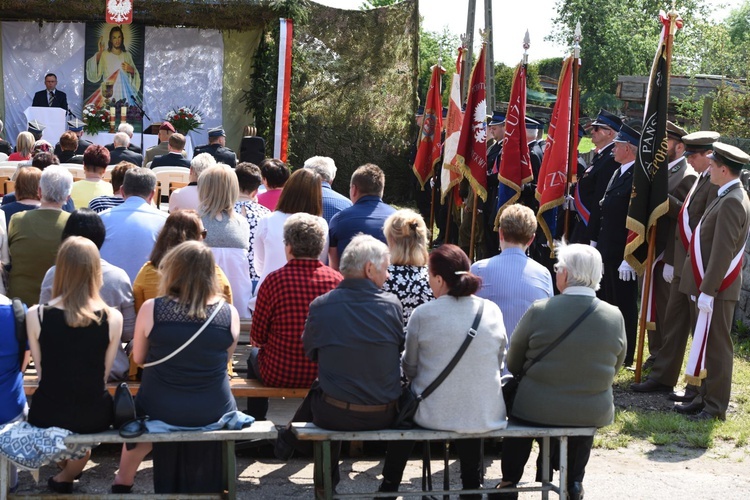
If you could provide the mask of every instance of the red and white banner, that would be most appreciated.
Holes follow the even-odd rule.
[[[455,164],[455,159],[457,152],[463,118],[463,113],[461,107],[461,93],[460,89],[462,58],[466,48],[460,47],[458,51],[458,55],[456,63],[456,70],[452,79],[450,98],[448,105],[448,111],[446,131],[444,146],[444,160],[441,173],[441,199],[444,203],[447,195],[453,188],[459,184],[462,178],[462,174],[459,168]],[[460,202],[460,196],[455,196],[453,201]]]
[[[290,98],[291,82],[292,58],[293,24],[292,19],[280,19],[279,56],[275,126],[274,141],[274,157],[284,162],[287,161]]]
[[[105,21],[109,24],[132,24],[133,3],[131,0],[107,0]]]

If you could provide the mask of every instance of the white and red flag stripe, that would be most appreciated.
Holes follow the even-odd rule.
[[[274,158],[287,162],[289,122],[292,58],[293,20],[281,18],[280,21],[279,54],[276,109],[274,143]]]

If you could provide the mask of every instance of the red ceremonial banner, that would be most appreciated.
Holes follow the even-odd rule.
[[[546,144],[545,151],[537,183],[537,190],[536,197],[540,204],[537,219],[548,241],[550,248],[554,248],[553,236],[555,231],[556,218],[556,208],[563,204],[565,195],[570,158],[571,133],[575,134],[573,145],[577,150],[578,109],[572,110],[573,92],[573,66],[576,62],[575,57],[571,56],[564,61],[558,85],[557,100],[553,108]]]
[[[441,151],[442,113],[441,79],[446,70],[439,65],[433,65],[432,74],[426,102],[416,158],[413,166],[413,170],[423,190],[425,183],[433,176],[434,166],[440,161]]]
[[[519,64],[515,72],[506,119],[506,126],[501,160],[499,169],[498,210],[495,222],[496,229],[501,214],[505,207],[514,203],[520,196],[522,185],[533,178],[525,125],[526,111],[526,68],[525,64]]]
[[[486,44],[482,44],[479,56],[471,74],[465,112],[456,155],[455,164],[470,184],[475,193],[485,202],[487,198],[487,182],[486,165],[487,161],[486,128],[486,99],[485,60]]]

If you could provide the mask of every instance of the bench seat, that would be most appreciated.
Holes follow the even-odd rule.
[[[315,477],[320,479],[323,485],[322,491],[317,492],[320,499],[346,498],[363,497],[362,493],[352,494],[335,494],[333,490],[331,465],[330,461],[331,441],[444,441],[474,438],[504,438],[513,437],[538,438],[542,439],[543,477],[541,487],[522,487],[504,490],[509,492],[514,491],[541,492],[542,499],[547,500],[550,491],[558,493],[560,499],[565,500],[567,496],[567,438],[573,436],[594,436],[597,428],[589,427],[541,427],[527,426],[510,423],[507,428],[479,434],[472,434],[417,428],[405,430],[389,429],[366,431],[333,431],[320,428],[311,423],[295,422],[291,424],[293,433],[302,441],[312,441],[314,449]],[[548,476],[550,453],[550,438],[560,438],[559,486],[554,485]],[[423,491],[398,492],[398,496],[423,496]],[[444,490],[430,492],[434,495],[449,495],[451,492],[446,485]],[[488,493],[488,490],[462,490],[461,494]],[[366,495],[370,497],[385,496],[394,496],[394,494],[375,494]],[[446,455],[445,474],[449,470]]]
[[[114,430],[91,434],[71,434],[64,439],[66,444],[132,443],[141,442],[161,443],[172,442],[221,441],[223,446],[224,460],[225,494],[205,495],[147,495],[148,498],[162,498],[167,499],[188,498],[192,499],[225,498],[232,500],[236,499],[236,478],[235,441],[244,440],[275,439],[277,434],[274,424],[269,421],[256,421],[250,426],[240,430],[196,431],[189,431],[158,433],[146,433],[136,438],[123,438]],[[9,483],[9,461],[4,457],[0,455],[0,498],[29,498],[29,495],[16,495],[8,493]],[[75,498],[86,499],[104,498],[108,495],[76,495]],[[143,495],[128,495],[124,496],[129,499],[145,498]],[[60,498],[73,498],[69,495],[64,495]],[[54,496],[44,495],[44,498],[51,498]]]

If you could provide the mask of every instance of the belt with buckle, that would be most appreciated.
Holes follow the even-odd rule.
[[[386,404],[374,405],[364,405],[351,403],[338,400],[324,393],[323,397],[323,401],[332,406],[342,409],[358,412],[385,412],[396,406],[397,400],[391,402]]]

